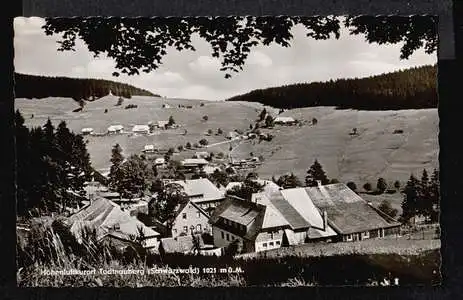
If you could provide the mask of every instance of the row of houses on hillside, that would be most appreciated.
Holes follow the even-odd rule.
[[[169,121],[163,120],[162,120],[154,122],[150,122],[146,125],[147,124],[138,124],[133,126],[131,130],[132,133],[139,134],[149,134],[151,130],[150,126],[151,127],[159,129],[167,129],[169,126]],[[106,133],[109,135],[120,134],[124,132],[124,126],[119,124],[113,124],[108,127]],[[85,127],[87,128],[82,128],[81,131],[82,135],[89,135],[94,134],[94,129],[90,127]]]
[[[142,226],[146,241],[141,242],[144,248],[151,248],[154,252],[159,248],[152,245],[163,245],[165,253],[189,253],[194,236],[202,238],[209,235],[211,240],[203,245],[204,254],[218,254],[219,249],[223,249],[236,240],[241,252],[257,252],[311,242],[348,242],[399,234],[400,223],[379,211],[342,183],[301,188],[283,189],[271,181],[255,180],[264,186],[263,192],[253,193],[251,202],[225,193],[241,182],[230,183],[227,187],[218,187],[206,178],[190,180],[166,180],[165,185],[174,184],[180,186],[187,196],[187,200],[176,208],[175,216],[170,229],[163,224],[142,224],[123,206],[132,204],[119,202],[117,197],[112,198],[101,192],[88,206],[71,217],[71,223],[90,224],[99,228],[98,235],[100,240],[104,238],[121,243],[125,238],[128,244],[134,242],[134,234],[141,230],[137,228]]]

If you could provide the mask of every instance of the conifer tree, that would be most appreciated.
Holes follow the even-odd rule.
[[[121,178],[122,174],[121,166],[124,159],[123,155],[122,154],[122,149],[119,144],[113,145],[111,158],[110,160],[111,164],[109,176],[110,180],[110,187],[114,189],[119,192],[118,188],[120,185]]]
[[[261,121],[265,120],[266,116],[267,116],[267,112],[265,108],[264,108],[259,115],[259,121]]]
[[[418,211],[419,191],[419,187],[420,183],[418,179],[412,174],[406,184],[403,191],[404,197],[402,203],[402,213],[401,218],[403,222],[408,222],[411,218],[416,216]]]
[[[419,187],[419,196],[418,213],[423,216],[428,217],[432,216],[431,215],[432,209],[432,202],[430,190],[430,183],[428,174],[426,170],[427,169],[423,169],[422,175]]]
[[[319,160],[315,160],[313,164],[309,169],[307,172],[307,175],[305,179],[306,186],[312,187],[318,185],[317,181],[321,181],[322,186],[323,185],[329,184],[329,180],[326,175],[321,165],[318,161]]]

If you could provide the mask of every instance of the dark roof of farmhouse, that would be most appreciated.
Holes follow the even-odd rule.
[[[342,183],[306,188],[305,189],[310,198],[319,209],[327,212],[330,225],[342,234],[346,234],[390,227],[399,226],[400,223],[380,213],[352,190]]]
[[[251,240],[257,236],[262,227],[266,208],[264,205],[259,204],[245,200],[241,200],[236,198],[228,198],[220,205],[214,211],[210,219],[210,224],[218,224],[221,218],[226,219],[245,226],[249,226],[243,238]],[[229,229],[233,231],[233,226]],[[236,235],[240,235],[237,231]]]

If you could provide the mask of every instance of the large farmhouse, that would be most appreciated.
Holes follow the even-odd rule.
[[[123,250],[128,247],[136,245],[145,248],[146,250],[156,252],[159,242],[159,233],[146,226],[136,218],[130,215],[129,211],[123,211],[118,205],[107,199],[98,197],[88,205],[69,217],[67,222],[70,226],[72,232],[78,240],[82,239],[81,232],[87,228],[96,230],[96,237],[99,242],[109,243]]]
[[[329,223],[338,234],[337,240],[342,241],[354,241],[391,235],[395,235],[399,233],[399,229],[401,224],[389,216],[376,209],[345,185],[341,183],[307,188],[304,189],[312,201],[319,209],[327,212]]]
[[[225,199],[225,193],[216,186],[209,180],[205,178],[198,178],[200,179],[182,180],[174,181],[170,181],[170,183],[177,184],[182,186],[189,199],[202,209],[208,211],[215,208],[218,205]]]
[[[384,236],[397,233],[400,223],[376,210],[346,186],[342,184],[333,184],[329,185],[306,188],[296,188],[274,191],[270,193],[263,192],[253,194],[251,202],[235,197],[230,197],[215,210],[210,220],[212,227],[215,247],[225,247],[236,239],[242,252],[255,252],[278,248],[284,245],[296,245],[309,242],[324,241],[351,241]]]

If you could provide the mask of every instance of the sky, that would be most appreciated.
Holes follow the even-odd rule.
[[[14,23],[15,71],[19,73],[48,76],[63,76],[77,78],[94,78],[111,80],[130,84],[170,98],[180,98],[210,100],[222,100],[257,89],[279,86],[289,84],[319,81],[326,81],[331,79],[363,77],[385,73],[416,66],[435,64],[437,60],[437,54],[426,54],[423,49],[419,49],[408,60],[400,60],[400,44],[392,45],[369,44],[362,35],[350,35],[342,28],[340,39],[316,40],[306,37],[302,26],[293,26],[291,47],[286,48],[276,45],[265,46],[260,45],[252,49],[243,70],[226,80],[218,59],[212,57],[210,44],[195,36],[191,39],[197,51],[168,51],[160,68],[150,73],[133,76],[122,74],[118,77],[113,77],[112,73],[116,70],[114,61],[104,55],[94,58],[81,40],[77,40],[76,51],[57,52],[59,35],[46,36],[41,26],[45,23],[44,19],[35,17],[16,17]]]

